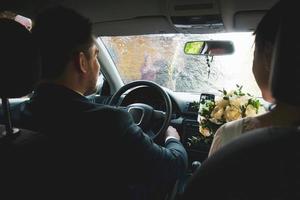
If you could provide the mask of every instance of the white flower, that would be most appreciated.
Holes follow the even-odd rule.
[[[240,119],[242,118],[242,114],[240,109],[234,106],[227,106],[225,110],[224,115],[226,122],[227,122],[235,120]]]
[[[224,108],[229,104],[229,101],[228,100],[224,100],[222,97],[222,99],[218,99],[215,104],[217,106]]]
[[[232,90],[226,93],[228,94],[225,96],[233,96],[235,91],[236,90]]]
[[[215,107],[212,112],[211,115],[212,118],[217,120],[221,120],[224,112],[224,107],[222,107],[218,105],[216,106]]]
[[[248,105],[247,106],[245,111],[245,115],[249,117],[253,117],[258,114],[255,112],[257,111],[255,107],[254,107],[250,104]]]
[[[245,96],[237,97],[235,96],[234,98],[230,98],[230,104],[236,106],[234,107],[238,107],[246,105],[248,102],[248,98]]]

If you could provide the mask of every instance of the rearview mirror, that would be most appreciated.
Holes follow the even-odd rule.
[[[228,55],[233,53],[234,51],[234,47],[232,42],[230,41],[217,41],[209,40],[207,41],[190,41],[185,44],[184,49],[184,53],[188,55],[204,55],[213,56]]]

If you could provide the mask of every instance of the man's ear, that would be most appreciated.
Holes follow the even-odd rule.
[[[80,52],[78,58],[78,68],[80,72],[81,73],[82,73],[86,74],[88,71],[88,61],[86,55],[82,52]]]

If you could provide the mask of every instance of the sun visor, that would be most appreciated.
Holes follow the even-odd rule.
[[[102,22],[94,23],[94,27],[93,27],[95,35],[100,36],[115,36],[138,35],[149,34],[172,33],[176,33],[176,31],[172,25],[170,23],[167,18],[163,16],[159,17],[160,16],[157,16],[153,17],[142,17],[130,19],[122,20],[118,20],[106,22]]]
[[[237,12],[234,16],[234,20],[233,24],[235,32],[236,31],[253,31],[255,30],[257,25],[267,11],[239,11],[241,12]]]

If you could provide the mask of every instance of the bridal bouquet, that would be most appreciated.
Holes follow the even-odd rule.
[[[259,100],[248,93],[244,93],[242,90],[242,86],[236,85],[238,87],[234,90],[229,92],[224,89],[220,90],[221,96],[214,100],[205,100],[199,103],[198,119],[199,125],[199,137],[194,137],[190,138],[190,144],[196,143],[200,140],[204,140],[205,143],[211,143],[215,132],[224,123],[250,116],[250,117],[265,112],[265,110],[263,106]]]

